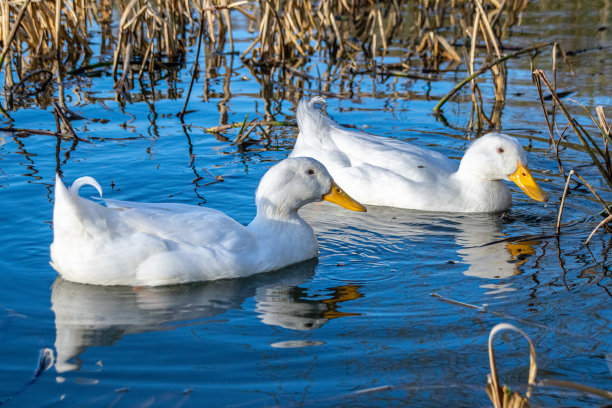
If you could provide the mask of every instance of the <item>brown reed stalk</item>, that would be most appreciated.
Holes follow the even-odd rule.
[[[488,71],[492,67],[512,58],[515,58],[523,54],[531,52],[553,45],[553,41],[548,43],[540,44],[528,47],[511,53],[482,66],[478,70],[461,81],[438,102],[433,109],[435,113],[440,112],[441,107],[465,85],[477,77]]]
[[[78,140],[78,137],[72,127],[70,122],[61,106],[60,106],[58,102],[54,101],[53,103],[54,109],[54,113],[60,117],[63,127],[67,131],[69,136],[73,139]]]
[[[570,114],[556,92],[555,92],[546,75],[542,70],[534,70],[533,76],[545,84],[559,108],[566,118],[569,125],[581,142],[587,152],[607,183],[610,188],[612,188],[612,166],[607,166],[610,161],[609,151],[606,149],[611,140],[609,133],[602,129],[602,134],[605,146],[603,151],[593,139],[588,132],[587,133]],[[595,124],[599,126],[598,121],[592,118]]]
[[[578,177],[593,194],[609,215],[595,227],[585,242],[585,245],[588,244],[595,232],[601,227],[609,223],[610,220],[612,220],[612,211],[608,205],[603,200],[597,192],[582,176],[572,169],[569,173],[567,177],[565,185],[563,194],[561,200],[558,215],[556,227],[556,234],[559,235],[560,231],[561,219],[564,207],[565,199],[566,198],[571,178],[574,174]]]
[[[588,237],[585,242],[585,245],[589,245],[588,244],[593,236],[594,236],[595,232],[601,227],[608,224],[611,220],[612,222],[612,215],[608,215],[605,219],[600,222],[593,230]]]
[[[490,367],[491,371],[488,378],[486,390],[495,408],[522,408],[528,406],[528,401],[531,395],[531,390],[534,385],[537,372],[536,355],[535,348],[531,340],[527,334],[520,329],[513,325],[508,323],[501,323],[492,328],[488,340]],[[493,344],[493,340],[496,334],[506,330],[510,330],[520,334],[528,341],[530,359],[527,389],[525,396],[520,395],[518,392],[511,392],[507,386],[500,386]]]
[[[488,57],[496,56],[497,59],[501,59],[500,44],[496,34],[492,28],[492,25],[484,9],[480,0],[474,0],[478,13],[481,17],[481,21],[479,25],[480,30],[483,34],[483,38],[485,42]],[[491,69],[495,91],[494,95],[496,102],[503,102],[505,99],[506,72],[504,63],[500,63],[492,66]]]
[[[204,27],[204,23],[205,17],[203,11],[200,18],[197,49],[194,63],[193,68],[191,80],[182,110],[179,114],[179,118],[182,120],[184,116],[190,97],[195,78],[199,69],[199,58]]]
[[[561,219],[564,207],[565,199],[567,195],[568,190],[571,177],[575,172],[572,168],[569,173],[567,178],[566,181],[563,194],[561,200],[558,215],[556,227],[556,234],[559,235],[560,231]]]
[[[19,128],[11,127],[0,127],[0,131],[4,132],[17,133],[33,134],[59,137],[63,136],[61,132],[56,132],[44,130],[36,129]]]
[[[0,70],[4,65],[4,60],[6,55],[10,49],[11,45],[23,18],[25,14],[27,8],[31,0],[26,0],[22,5],[16,18],[12,29],[11,30],[9,35],[4,39],[2,52],[0,55]],[[6,16],[6,22],[8,22],[8,13]],[[8,28],[8,25],[5,27]]]
[[[241,122],[237,122],[210,127],[203,127],[195,125],[184,125],[195,128],[203,130],[208,133],[218,133],[226,131],[232,129],[239,128],[243,127],[245,122],[243,121]],[[275,126],[273,127],[283,126],[298,127],[296,122],[288,121],[260,120],[251,122],[251,124],[258,126]]]
[[[486,390],[495,408],[523,408],[528,407],[528,403],[534,386],[545,386],[576,390],[580,392],[595,395],[612,401],[612,392],[570,381],[549,379],[540,380],[536,382],[537,371],[536,354],[535,348],[529,336],[523,331],[514,325],[507,323],[500,323],[493,327],[489,336],[489,356],[491,372],[488,376]],[[529,354],[530,358],[528,379],[526,392],[524,397],[515,391],[511,391],[507,386],[500,386],[497,370],[497,365],[493,345],[493,340],[495,335],[506,330],[510,330],[518,333],[527,340],[529,347]]]
[[[595,395],[612,401],[612,392],[581,384],[570,381],[560,380],[547,379],[543,379],[538,381],[536,385],[541,386],[555,387],[565,389],[570,389],[584,393]]]

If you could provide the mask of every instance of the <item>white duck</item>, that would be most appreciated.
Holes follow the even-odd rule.
[[[525,152],[515,138],[498,133],[490,133],[479,138],[470,145],[459,165],[439,153],[421,148],[402,141],[368,134],[343,128],[315,107],[316,103],[326,103],[322,97],[313,97],[310,101],[302,100],[297,107],[297,119],[300,132],[290,157],[310,156],[323,163],[337,182],[355,199],[365,204],[433,211],[466,212],[496,212],[506,210],[512,206],[511,192],[500,180],[513,180],[529,197],[544,203],[548,198],[534,180],[528,169]]]
[[[153,286],[226,278],[234,278],[277,269],[315,257],[318,252],[318,244],[312,229],[296,212],[299,208],[310,202],[326,200],[356,211],[365,211],[364,207],[344,193],[335,183],[323,165],[312,158],[294,158],[284,160],[270,168],[262,178],[256,192],[257,216],[248,226],[244,226],[217,210],[182,204],[137,203],[105,200],[107,207],[78,196],[79,188],[84,185],[94,186],[102,196],[101,186],[92,177],[82,177],[76,180],[68,190],[58,176],[56,182],[53,222],[54,228],[54,240],[51,246],[52,265],[64,279],[87,284]]]

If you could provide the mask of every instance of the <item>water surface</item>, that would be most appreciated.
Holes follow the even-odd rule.
[[[491,406],[484,389],[488,369],[487,338],[496,323],[511,322],[529,334],[538,352],[539,378],[567,380],[612,390],[612,366],[610,234],[597,233],[587,248],[583,242],[600,220],[600,206],[583,186],[574,187],[564,211],[562,235],[553,237],[563,187],[529,69],[528,57],[509,62],[508,98],[502,117],[503,130],[521,139],[536,177],[552,198],[546,206],[532,201],[511,185],[515,206],[505,214],[447,214],[373,207],[365,214],[356,214],[326,203],[311,204],[300,211],[319,237],[320,257],[286,269],[247,278],[160,288],[95,287],[63,281],[49,265],[54,177],[58,170],[67,183],[83,175],[95,176],[110,199],[204,205],[221,210],[245,224],[256,214],[253,199],[258,180],[269,167],[287,156],[298,130],[291,127],[273,128],[271,145],[257,144],[241,149],[196,127],[185,127],[177,117],[191,76],[185,69],[176,84],[158,84],[155,110],[137,98],[124,106],[116,102],[110,78],[68,78],[65,84],[69,107],[88,119],[72,122],[83,142],[57,141],[54,137],[0,133],[0,334],[0,402],[7,406],[449,406]],[[473,134],[462,128],[468,123],[469,102],[460,97],[445,106],[444,121],[431,114],[434,104],[466,73],[460,67],[434,81],[398,79],[384,81],[358,76],[355,92],[345,93],[337,83],[330,90],[342,97],[328,99],[327,111],[340,123],[353,124],[372,133],[405,140],[459,159]],[[281,98],[278,86],[269,100],[253,75],[228,55],[226,65],[236,69],[229,94],[221,76],[208,83],[215,95],[204,101],[202,84],[197,82],[184,123],[205,127],[217,125],[224,105],[230,122],[277,111],[277,119],[294,119],[297,96]],[[567,42],[566,50],[587,48],[594,43],[609,46],[607,31],[592,26],[592,17],[605,19],[608,6],[595,3],[580,15],[568,4],[551,13],[551,2],[530,5],[507,43],[520,45],[557,38]],[[571,97],[588,106],[603,105],[608,112],[612,92],[610,47],[572,56],[576,75],[559,74],[560,87],[575,92]],[[508,333],[498,347],[503,382],[521,389],[527,377],[528,357],[524,341]],[[533,400],[535,406],[604,406],[606,401],[572,391],[538,387]],[[609,201],[612,195],[585,153],[568,147],[561,152],[566,168],[575,168]],[[55,129],[53,111],[33,105],[10,113],[17,128]],[[54,357],[54,364],[29,385],[43,350]],[[550,67],[550,52],[538,56],[534,62],[544,70]],[[468,303],[481,308],[464,307],[443,299]],[[317,95],[317,83],[302,93]],[[82,188],[82,196],[94,195],[94,189]],[[218,174],[226,181],[214,183]]]

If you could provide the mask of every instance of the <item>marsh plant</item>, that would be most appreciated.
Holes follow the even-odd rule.
[[[205,67],[219,66],[219,55],[235,53],[234,25],[246,26],[253,36],[251,42],[240,54],[240,59],[251,68],[262,84],[272,79],[303,91],[304,79],[351,82],[359,75],[386,76],[426,75],[430,77],[441,70],[464,64],[469,74],[502,55],[502,42],[527,6],[527,0],[497,1],[492,0],[412,1],[335,0],[303,1],[260,0],[256,2],[219,0],[187,1],[98,0],[94,1],[2,1],[0,5],[1,37],[3,54],[4,88],[9,110],[14,108],[15,98],[43,94],[51,78],[61,79],[66,75],[86,75],[103,67],[111,69],[118,95],[126,97],[136,84],[153,86],[159,77],[186,66],[185,56],[191,47],[204,47]],[[505,98],[505,65],[496,64],[488,68],[493,74],[495,108],[490,116],[484,114],[482,94],[476,80],[471,81],[473,127],[499,126],[499,112]],[[312,56],[325,61],[328,69],[315,75],[305,67]],[[99,49],[92,50],[91,33],[100,34]],[[40,100],[39,104],[48,105],[50,101]]]
[[[585,180],[574,168],[567,173],[560,155],[560,145],[568,140],[572,132],[589,156],[601,175],[604,183],[612,190],[612,160],[610,149],[612,142],[612,125],[606,117],[605,110],[601,105],[595,108],[597,119],[589,110],[577,101],[567,100],[583,108],[584,113],[591,121],[590,127],[580,122],[570,111],[543,70],[533,70],[533,77],[537,88],[545,119],[550,135],[550,143],[554,150],[560,173],[566,178],[566,183],[557,222],[557,233],[559,233],[563,206],[573,174],[591,191],[593,195],[601,204],[603,208],[601,214],[604,218],[591,233],[585,242],[588,243],[596,231],[601,227],[609,228],[609,223],[612,219],[612,210],[609,203],[605,202],[587,180]],[[544,86],[550,94],[551,107],[547,105],[544,93]],[[560,111],[566,122],[561,122],[557,117]]]

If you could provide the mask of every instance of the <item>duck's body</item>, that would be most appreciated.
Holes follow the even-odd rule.
[[[509,136],[496,133],[487,134],[474,142],[467,151],[460,165],[438,153],[401,141],[342,128],[315,107],[315,103],[325,101],[317,96],[309,101],[301,101],[296,112],[300,132],[290,157],[310,156],[323,163],[334,178],[355,199],[366,204],[434,211],[465,212],[494,212],[506,210],[512,206],[511,192],[500,180],[521,175],[520,183],[514,180],[532,198],[545,202],[546,196],[533,180],[527,168],[526,155],[517,140]]]
[[[181,204],[147,204],[106,200],[107,207],[78,196],[79,187],[86,184],[96,187],[101,196],[102,191],[98,183],[91,177],[83,177],[75,181],[69,191],[57,176],[56,182],[54,216],[54,241],[51,246],[52,266],[67,280],[89,284],[155,286],[216,279],[241,277],[276,269],[315,257],[318,251],[317,241],[312,229],[298,214],[297,210],[306,203],[325,199],[359,210],[365,210],[341,192],[340,202],[329,197],[328,192],[338,189],[324,167],[316,161],[308,158],[286,160],[272,167],[262,179],[256,195],[257,217],[246,227],[217,210]]]

